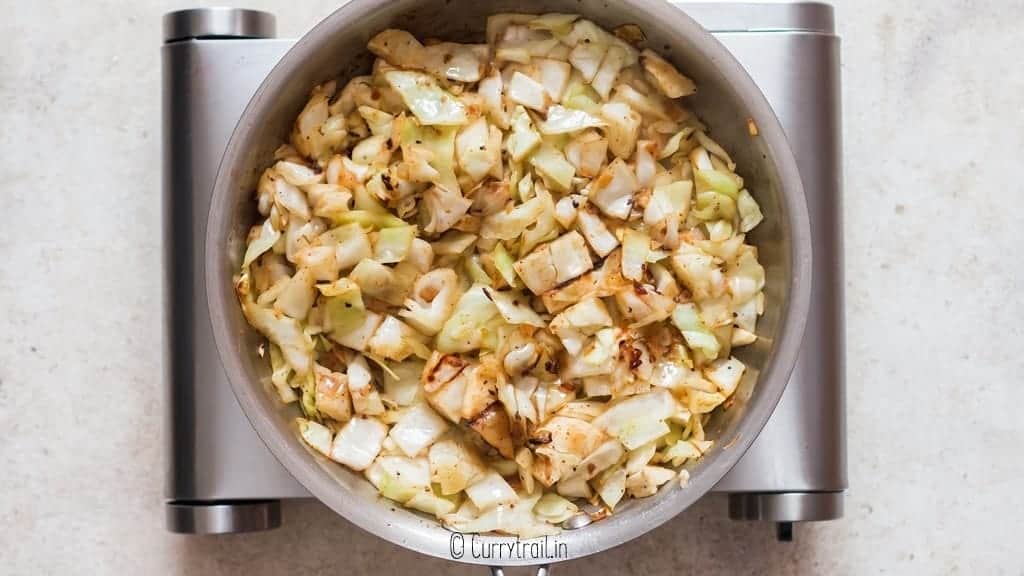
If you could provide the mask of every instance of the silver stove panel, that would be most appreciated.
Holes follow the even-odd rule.
[[[273,23],[265,17],[198,11],[196,21],[202,33],[188,34],[189,18],[173,17],[173,33],[163,48],[164,196],[168,342],[167,421],[170,442],[167,479],[168,529],[183,532],[224,532],[273,527],[280,522],[279,499],[311,497],[267,451],[240,410],[220,365],[207,312],[203,271],[205,227],[211,192],[220,158],[239,116],[262,79],[295,41],[252,37],[273,34]],[[842,515],[842,493],[846,488],[841,161],[839,47],[830,6],[818,3],[704,3],[682,3],[682,8],[711,31],[735,54],[764,92],[779,117],[794,149],[805,187],[811,219],[814,257],[812,302],[802,354],[778,408],[752,448],[715,489],[730,494],[731,517],[784,522],[833,519]],[[229,27],[226,33],[216,33],[220,22]],[[254,30],[246,31],[245,22],[253,22]]]

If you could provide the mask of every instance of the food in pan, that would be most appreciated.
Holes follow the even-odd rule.
[[[583,505],[594,516],[610,515],[629,498],[649,497],[671,481],[686,482],[685,466],[712,448],[702,431],[711,413],[729,401],[747,369],[731,350],[756,342],[756,322],[764,307],[764,270],[746,236],[763,217],[729,155],[684,104],[698,87],[663,57],[642,45],[642,33],[633,26],[610,32],[574,14],[498,14],[487,19],[484,45],[418,39],[404,30],[388,29],[371,38],[368,48],[376,57],[371,74],[317,86],[258,183],[254,201],[261,220],[251,231],[235,286],[247,320],[268,340],[261,349],[270,364],[270,384],[284,402],[300,405],[299,432],[312,450],[365,476],[383,496],[436,517],[450,530],[534,536],[553,533]]]

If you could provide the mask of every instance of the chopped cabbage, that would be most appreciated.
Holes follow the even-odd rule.
[[[382,496],[436,518],[449,530],[503,533],[525,538],[557,533],[562,522],[586,512],[596,519],[621,508],[626,498],[651,496],[691,465],[714,445],[705,423],[756,371],[733,356],[733,348],[757,342],[757,318],[764,313],[766,272],[747,236],[765,217],[730,155],[680,98],[695,94],[696,85],[659,54],[642,46],[644,31],[630,24],[610,32],[575,14],[501,14],[487,18],[485,45],[418,39],[404,30],[385,29],[367,42],[374,59],[369,75],[317,85],[255,186],[253,203],[259,218],[250,229],[234,286],[247,321],[264,337],[271,385],[283,403],[298,403],[297,432],[312,450],[363,474]],[[601,511],[580,511],[579,499]]]
[[[633,170],[619,157],[602,171],[592,184],[590,192],[590,200],[609,216],[620,219],[626,219],[629,215],[633,205],[633,193],[640,188]]]
[[[446,126],[466,124],[468,119],[465,107],[455,96],[441,88],[433,78],[424,74],[410,71],[391,70],[383,74],[389,84],[399,95],[420,123],[425,126],[438,125]]]
[[[556,105],[549,108],[546,120],[539,125],[539,129],[542,134],[549,135],[572,133],[591,128],[604,127],[605,121],[582,110],[571,109]]]
[[[339,431],[335,437],[331,446],[329,457],[336,462],[343,464],[356,471],[361,471],[369,467],[379,454],[384,441],[388,433],[388,427],[377,419],[366,417],[355,417],[347,422]]]
[[[397,423],[390,429],[390,436],[395,442],[405,455],[413,458],[425,453],[428,448],[449,430],[449,424],[428,406],[424,404],[417,404],[408,410]]]

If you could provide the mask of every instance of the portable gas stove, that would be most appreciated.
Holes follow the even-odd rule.
[[[195,9],[166,15],[163,55],[164,202],[167,305],[169,466],[166,489],[168,530],[183,533],[222,533],[271,529],[281,523],[280,501],[311,497],[266,450],[239,407],[220,365],[209,319],[204,281],[204,239],[210,198],[220,159],[236,122],[262,79],[295,41],[275,38],[275,18],[268,13],[233,9]],[[773,417],[745,456],[714,490],[729,495],[729,516],[735,519],[777,522],[780,540],[792,538],[792,522],[829,520],[842,517],[846,478],[839,39],[834,33],[833,8],[821,3],[686,3],[680,6],[728,47],[760,86],[781,121],[795,153],[807,195],[814,246],[813,291],[802,354]]]

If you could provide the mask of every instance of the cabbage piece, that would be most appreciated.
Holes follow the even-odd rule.
[[[529,64],[532,58],[545,55],[558,45],[558,41],[549,34],[543,31],[530,29],[526,26],[514,24],[509,26],[505,29],[500,41],[495,48],[495,59],[499,62],[514,62],[522,64]]]
[[[676,475],[675,471],[665,468],[654,466],[645,466],[641,471],[627,478],[626,483],[626,489],[630,496],[636,498],[640,498],[653,495],[658,492],[658,487],[672,480]]]
[[[504,89],[504,85],[500,71],[496,68],[487,76],[480,80],[477,88],[477,92],[482,98],[484,110],[487,114],[488,118],[498,127],[503,130],[508,128],[510,120],[509,115],[504,106],[502,97]]]
[[[625,494],[627,474],[625,470],[621,467],[616,467],[606,471],[600,475],[595,483],[597,493],[602,502],[611,510],[615,508]]]
[[[541,494],[520,498],[517,503],[506,505],[500,505],[481,513],[474,505],[473,513],[457,514],[450,514],[441,519],[448,529],[460,532],[474,533],[497,532],[514,535],[525,539],[556,534],[560,532],[558,528],[535,518],[532,511]]]
[[[745,246],[738,256],[736,260],[725,272],[725,280],[735,303],[743,303],[753,298],[763,289],[765,282],[765,273],[764,269],[757,260],[755,249]]]
[[[687,113],[674,102],[665,98],[659,94],[653,93],[644,93],[625,83],[620,83],[615,87],[612,101],[627,104],[633,110],[641,115],[654,120],[677,122],[686,119]]]
[[[483,440],[496,449],[503,456],[507,458],[514,458],[514,447],[512,436],[511,422],[508,413],[500,407],[499,403],[494,403],[470,421],[469,426],[480,435]]]
[[[536,453],[546,453],[550,456],[560,454],[574,457],[560,463],[562,475],[567,476],[573,472],[572,467],[576,465],[606,441],[607,437],[600,428],[596,427],[591,423],[583,420],[559,415],[551,418],[534,432],[532,441],[536,444],[542,444],[542,448],[537,449]]]
[[[390,135],[383,135],[370,136],[360,141],[352,150],[351,155],[353,162],[367,166],[386,166],[391,158],[391,150],[389,146]]]
[[[626,448],[632,450],[659,438],[670,431],[665,421],[677,411],[676,401],[668,390],[658,388],[646,393],[629,397],[615,403],[603,414],[594,419],[593,425],[619,439]]]
[[[470,214],[485,217],[495,214],[503,210],[511,198],[509,183],[504,181],[495,181],[491,180],[478,186],[470,192],[473,202],[470,209]]]
[[[533,508],[533,514],[539,519],[552,524],[560,524],[579,513],[579,508],[570,501],[556,494],[547,492],[542,495]]]
[[[439,86],[433,78],[421,73],[409,71],[392,70],[384,73],[385,78],[390,86],[399,94],[406,105],[423,126],[439,125],[443,126],[462,125],[467,123],[468,119],[465,107],[457,98]]]
[[[366,351],[370,340],[384,319],[382,315],[366,310],[365,313],[357,316],[358,320],[349,325],[330,324],[329,337],[336,342],[354,350]]]
[[[647,234],[631,228],[626,228],[623,239],[623,254],[622,258],[623,276],[628,279],[635,281],[640,281],[644,273],[644,268],[651,250],[651,241]]]
[[[496,45],[500,39],[504,38],[509,27],[516,25],[526,25],[538,16],[534,14],[506,13],[500,13],[487,16],[486,26],[485,30],[487,43],[492,46]]]
[[[514,259],[505,248],[500,241],[495,247],[493,253],[493,260],[495,267],[501,276],[508,285],[513,288],[518,288],[522,286],[516,273],[514,267]]]
[[[534,59],[534,64],[536,68],[539,82],[544,86],[545,90],[552,101],[560,102],[568,86],[572,70],[568,62],[546,58]],[[551,111],[549,108],[549,120]]]
[[[312,273],[307,269],[300,269],[294,276],[284,282],[274,302],[274,310],[298,320],[304,320],[315,300],[316,292],[314,287],[315,279]]]
[[[408,225],[405,221],[391,214],[382,213],[378,213],[362,210],[353,210],[341,213],[332,219],[336,225],[357,224],[366,227],[381,229],[391,227],[403,227]]]
[[[323,182],[325,177],[324,173],[316,170],[298,162],[282,160],[276,163],[273,168],[275,173],[282,178],[275,179],[275,185],[286,184],[295,187],[302,187],[313,184]]]
[[[275,195],[274,193],[275,204],[279,211],[282,209],[291,215],[302,221],[310,220],[311,212],[306,198],[300,189],[288,183],[283,178],[279,178],[274,181],[275,189]]]
[[[614,323],[603,301],[598,298],[590,297],[568,308],[551,321],[549,328],[552,333],[558,336],[566,350],[573,356],[581,353],[587,336],[593,335],[603,328],[611,327]]]
[[[244,274],[239,278],[236,289],[242,302],[243,312],[248,322],[268,339],[272,343],[278,346],[287,362],[298,375],[308,374],[312,367],[313,342],[311,338],[303,332],[301,324],[295,320],[277,312],[257,305],[252,298],[248,275]]]
[[[369,341],[368,346],[370,353],[389,360],[401,361],[413,354],[426,359],[430,353],[424,343],[424,337],[412,328],[393,316],[387,315]]]
[[[560,284],[576,278],[583,274],[592,270],[593,266],[585,240],[580,234],[574,231],[570,231],[551,242],[548,246],[552,255],[552,260],[556,273],[556,282]]]
[[[625,467],[626,475],[632,475],[642,470],[650,462],[657,452],[658,442],[650,442],[629,452]]]
[[[349,363],[346,374],[348,381],[348,387],[354,411],[358,414],[365,415],[381,415],[385,410],[378,392],[372,383],[372,376],[364,356],[357,356],[354,360]]]
[[[593,266],[585,240],[577,232],[572,231],[537,249],[514,264],[517,273],[531,291],[539,295],[562,283],[569,281],[591,270]]]
[[[446,497],[438,493],[435,487],[430,490],[425,490],[418,492],[403,504],[407,507],[434,515],[438,519],[455,511],[462,499],[458,496],[450,497]]]
[[[349,278],[359,286],[363,294],[395,306],[401,305],[412,286],[405,285],[394,269],[371,259],[363,259],[350,273]]]
[[[599,446],[585,458],[578,465],[576,474],[581,475],[584,479],[589,480],[618,463],[622,459],[625,454],[622,444],[617,440],[613,439],[609,439]]]
[[[611,233],[596,211],[589,205],[578,211],[576,220],[578,229],[592,249],[601,257],[605,257],[620,245],[617,237]]]
[[[694,174],[698,192],[702,192],[708,190],[712,190],[720,194],[724,194],[734,201],[738,198],[740,188],[740,184],[730,174],[711,169],[695,169]]]
[[[341,212],[346,212],[352,208],[352,193],[347,189],[335,184],[313,184],[304,188],[311,206],[313,215],[333,221]]]
[[[669,248],[676,249],[679,243],[678,236],[680,229],[680,223],[685,220],[688,213],[692,194],[692,181],[676,181],[671,183],[655,187],[650,200],[644,212],[644,222],[647,226],[660,229],[663,234],[664,244]]]
[[[368,106],[359,106],[357,111],[367,124],[372,134],[386,136],[391,138],[394,116],[376,108]]]
[[[573,177],[575,176],[575,166],[568,162],[560,151],[552,146],[544,144],[531,156],[530,163],[543,179],[546,186],[558,192],[566,193],[571,190]]]
[[[403,503],[410,501],[416,495],[430,491],[430,478],[429,465],[425,458],[408,458],[401,456],[382,455],[375,460],[365,473],[368,480],[375,486],[382,496]]]
[[[291,141],[303,156],[312,157],[319,157],[325,152],[323,144],[323,134],[319,131],[330,115],[328,103],[330,95],[326,90],[314,89],[312,96],[303,109],[296,120],[291,137]]]
[[[371,38],[367,44],[367,49],[375,55],[385,60],[393,66],[405,68],[416,68],[420,66],[421,56],[424,46],[411,34],[405,30],[393,29],[385,29]]]
[[[325,303],[326,329],[330,332],[336,331],[339,335],[348,333],[362,325],[366,315],[366,310],[358,284],[347,278],[341,278],[331,283],[318,285],[318,289],[325,298]]]
[[[547,111],[552,99],[543,85],[532,78],[520,72],[516,71],[512,75],[506,91],[510,101],[528,108],[536,110],[543,113]]]
[[[631,157],[639,136],[639,130],[643,118],[627,104],[623,102],[609,102],[600,106],[599,115],[606,123],[605,134],[609,142],[609,150],[620,159],[627,159]]]
[[[600,330],[587,342],[579,355],[570,355],[567,359],[560,375],[565,379],[584,378],[611,374],[615,368],[615,361],[619,353],[620,336],[618,330],[609,328]],[[601,380],[590,381],[590,389],[587,396],[605,395],[604,386]]]
[[[620,72],[627,62],[627,55],[626,50],[619,46],[610,46],[600,64],[600,65],[591,82],[592,88],[601,96],[603,100],[607,100],[611,93],[614,83]]]
[[[271,381],[283,403],[289,404],[298,400],[297,396],[291,387],[288,379],[292,372],[291,368],[284,359],[280,349],[276,346],[270,343]]]
[[[689,389],[686,394],[687,402],[687,409],[694,414],[706,414],[711,412],[726,400],[726,396],[718,392],[709,392],[697,389]],[[695,423],[698,419],[693,419]]]
[[[531,20],[527,23],[531,29],[545,30],[562,35],[570,33],[574,22],[581,17],[575,14],[551,13],[547,13]]]
[[[388,432],[388,426],[374,418],[356,417],[348,421],[336,435],[331,446],[329,457],[333,460],[357,471],[365,470],[377,458]]]
[[[453,438],[445,438],[431,445],[429,450],[428,457],[431,473],[431,481],[438,484],[443,495],[450,495],[459,493],[471,483],[483,477],[487,471],[485,465],[480,459],[476,452],[464,442]]]
[[[526,286],[535,294],[540,294],[558,286],[557,274],[552,257],[550,246],[546,245],[535,250],[530,254],[514,263],[514,269]]]
[[[699,458],[701,453],[694,444],[686,440],[679,440],[670,446],[662,455],[663,461],[669,462],[674,466],[680,466],[689,460]]]
[[[586,199],[583,195],[574,194],[574,195],[565,196],[558,201],[555,205],[554,212],[554,219],[563,229],[569,229],[575,221],[577,215],[578,207],[585,203]]]
[[[386,400],[400,407],[406,407],[418,403],[422,396],[419,380],[424,368],[424,361],[416,359],[410,359],[394,364],[391,368],[390,373],[386,372],[382,383]]]
[[[541,133],[545,135],[553,135],[573,133],[590,128],[596,128],[605,126],[605,122],[600,118],[583,111],[556,105],[548,109],[547,118],[538,127]]]
[[[608,140],[594,131],[588,131],[578,135],[566,145],[565,154],[568,161],[574,165],[579,176],[590,178],[597,176],[605,162],[608,146]]]
[[[510,324],[517,325],[522,324],[542,328],[546,327],[546,323],[529,305],[528,298],[514,290],[504,291],[498,291],[491,288],[483,287],[483,292],[495,305],[503,318]]]
[[[531,494],[535,491],[536,485],[535,480],[532,474],[533,462],[533,452],[525,446],[517,450],[515,460],[519,470],[517,470],[522,488],[527,494]]]
[[[475,244],[478,238],[475,234],[455,230],[451,230],[446,233],[438,240],[434,241],[431,245],[433,252],[440,256],[458,256],[464,253]]]
[[[479,44],[465,44],[449,42],[441,42],[424,47],[419,55],[421,63],[423,69],[439,79],[470,83],[479,81],[482,77],[486,60],[488,55],[488,46]]]
[[[719,295],[725,290],[725,278],[712,256],[704,252],[700,248],[683,242],[671,257],[672,266],[678,278],[690,291],[696,300],[701,300]]]
[[[599,271],[583,275],[576,280],[541,295],[543,303],[549,312],[557,312],[589,296],[603,297],[612,295],[631,285],[621,274],[621,251],[614,251],[606,257]]]
[[[451,380],[439,386],[435,390],[428,392],[427,397],[428,403],[448,420],[457,423],[462,422],[463,405],[467,383],[469,382],[469,375],[459,373]]]
[[[730,173],[735,171],[736,165],[724,148],[708,136],[705,131],[701,130],[696,132],[695,136],[700,145],[710,153],[725,163],[725,167]]]
[[[533,129],[533,124],[526,110],[521,106],[516,106],[511,119],[512,133],[506,140],[506,149],[513,162],[521,162],[541,144],[541,136]]]
[[[403,261],[409,253],[417,231],[415,226],[405,226],[381,229],[373,248],[373,259],[383,264],[397,263]]]
[[[326,456],[330,454],[333,435],[327,427],[314,421],[311,421],[304,418],[297,418],[296,421],[302,438],[307,444],[318,452]]]
[[[406,455],[413,458],[425,453],[427,449],[445,434],[449,428],[449,424],[426,404],[417,404],[408,410],[390,430],[390,437]]]
[[[659,160],[669,158],[681,150],[686,151],[682,148],[683,144],[694,132],[694,129],[691,125],[683,128],[672,136],[665,144],[658,156]]]
[[[569,477],[561,479],[558,483],[556,487],[558,494],[571,498],[591,499],[593,495],[593,491],[583,476],[578,475],[574,475]]]
[[[736,201],[727,195],[711,190],[697,193],[695,205],[696,209],[691,212],[698,220],[708,221],[725,220],[731,225],[731,221],[734,217],[736,212]]]
[[[489,420],[483,413],[494,404],[495,397],[499,395],[498,390],[501,377],[497,370],[497,365],[494,357],[487,357],[485,361],[467,369],[462,374],[468,378],[464,392],[462,407],[462,417],[468,420]]]
[[[648,75],[660,92],[669,98],[678,98],[688,96],[696,93],[696,87],[693,81],[680,73],[675,67],[650,49],[644,49],[640,55],[640,61]]]
[[[704,373],[705,377],[716,385],[721,393],[727,397],[732,395],[739,383],[746,368],[742,362],[733,357],[726,359],[717,360],[704,369]]]
[[[273,227],[270,219],[266,219],[260,227],[254,227],[250,234],[250,239],[243,259],[242,268],[246,268],[260,256],[274,246],[281,237],[281,233]]]
[[[589,197],[591,202],[600,208],[602,212],[614,218],[625,219],[629,216],[633,203],[633,194],[639,187],[635,175],[628,165],[620,158],[616,158],[591,184]]]
[[[485,326],[491,319],[499,314],[498,310],[492,301],[487,296],[484,291],[484,286],[477,284],[461,295],[452,314],[444,324],[437,336],[435,348],[442,353],[451,353],[468,352],[479,348],[488,336]]]
[[[747,190],[740,190],[737,200],[737,208],[740,218],[740,229],[743,233],[747,233],[756,227],[763,219],[763,215],[757,202]]]
[[[463,172],[475,181],[480,181],[490,173],[495,164],[501,162],[501,137],[498,131],[496,141],[492,137],[487,121],[481,117],[472,122],[460,131],[455,140],[455,152],[458,163]]]
[[[672,321],[681,332],[687,344],[691,349],[699,350],[708,357],[713,358],[717,357],[720,347],[718,340],[701,319],[696,306],[691,303],[677,305],[672,314]]]
[[[499,474],[493,471],[489,471],[465,489],[466,494],[473,503],[481,510],[487,510],[500,505],[516,503],[519,499],[517,494]]]
[[[555,207],[550,193],[540,185],[537,185],[535,194],[531,201],[539,204],[541,209],[540,214],[523,232],[521,237],[519,255],[525,255],[542,243],[550,241],[556,238],[560,231],[555,216]]]
[[[321,366],[317,365],[314,371],[316,389],[315,396],[317,411],[321,414],[340,422],[346,422],[353,416],[350,394],[348,390],[348,380],[346,375],[334,372]]]
[[[574,68],[579,71],[584,80],[589,84],[593,81],[600,67],[601,62],[605,56],[605,47],[601,45],[590,43],[579,43],[574,46],[569,55],[569,61]]]
[[[419,278],[414,285],[410,298],[405,301],[406,310],[400,311],[399,315],[420,332],[430,337],[439,332],[444,324],[452,314],[460,297],[459,279],[456,273],[451,268],[443,268],[430,271]]]

